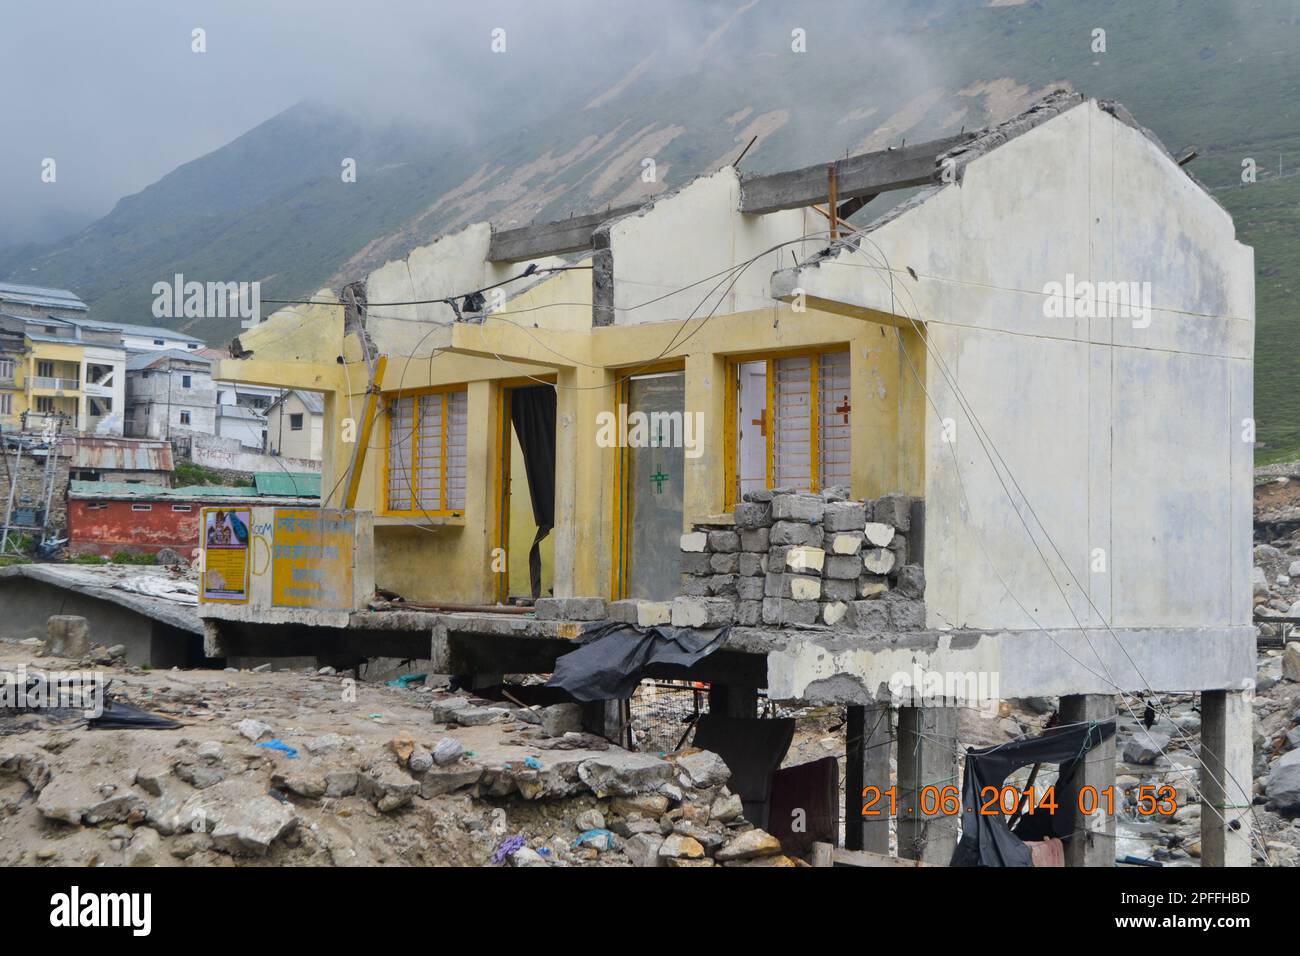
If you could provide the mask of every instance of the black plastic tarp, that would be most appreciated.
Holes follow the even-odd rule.
[[[89,719],[88,726],[92,729],[174,729],[183,726],[180,722],[155,714],[144,711],[124,702],[109,702],[104,705],[102,715]]]
[[[652,665],[674,665],[689,667],[718,649],[726,639],[730,627],[714,629],[676,628],[664,625],[640,629],[631,624],[610,621],[589,625],[580,638],[583,646],[558,658],[553,674],[547,686],[563,689],[579,702],[630,698],[646,670]]]
[[[541,385],[514,389],[509,393],[512,423],[521,448],[537,532],[529,551],[530,586],[533,598],[540,597],[542,575],[540,545],[554,527],[554,517],[557,397],[553,385]]]
[[[774,775],[788,752],[795,730],[794,718],[743,718],[709,713],[699,717],[693,741],[693,746],[719,754],[733,774],[727,786],[743,800],[745,818],[759,827],[767,829],[773,786]]]
[[[1075,807],[1060,799],[1065,786],[1073,777],[1086,753],[1115,733],[1115,719],[1074,724],[1048,729],[1038,736],[967,752],[962,797],[963,816],[962,835],[951,860],[950,866],[1032,867],[1031,851],[1022,840],[1035,840],[1053,836],[1066,840],[1074,831]],[[1059,776],[1055,785],[1056,811],[1027,812],[1017,823],[1013,833],[1001,812],[981,813],[981,807],[989,801],[984,796],[985,787],[1001,788],[1008,777],[1018,769],[1033,764],[1059,764]]]

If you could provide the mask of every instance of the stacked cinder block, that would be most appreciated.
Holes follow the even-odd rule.
[[[842,488],[815,494],[777,488],[748,493],[735,508],[733,525],[698,525],[682,538],[683,596],[673,603],[673,624],[680,626],[712,626],[731,622],[748,626],[823,625],[853,630],[873,631],[918,628],[924,626],[924,574],[919,564],[908,564],[907,538],[914,499],[895,494],[871,501],[851,501]]]

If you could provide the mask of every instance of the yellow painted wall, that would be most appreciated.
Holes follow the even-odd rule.
[[[439,348],[408,357],[391,354],[382,389],[385,396],[410,389],[465,384],[468,392],[468,485],[463,518],[383,516],[387,416],[380,412],[367,449],[356,508],[375,511],[376,584],[422,602],[493,603],[500,590],[490,560],[501,536],[502,387],[550,376],[557,386],[557,516],[566,516],[546,542],[556,595],[609,595],[612,582],[618,449],[597,446],[597,414],[615,408],[615,380],[648,365],[675,362],[686,369],[687,408],[704,412],[703,455],[686,461],[684,523],[725,509],[724,455],[726,362],[731,357],[797,349],[849,346],[853,396],[852,483],[855,496],[921,492],[925,399],[903,357],[905,349],[917,370],[924,370],[923,346],[911,330],[900,331],[869,319],[813,310],[797,313],[784,304],[744,313],[701,319],[577,330],[591,318],[581,298],[585,273],[570,273],[539,285],[481,324],[457,324],[440,333]],[[288,316],[280,314],[240,338],[254,357],[220,364],[219,378],[311,388],[326,392],[324,490],[327,505],[340,506],[345,474],[355,446],[344,439],[344,421],[353,420],[359,437],[368,373],[353,335],[344,340],[340,308],[313,308]],[[509,540],[511,591],[527,592],[527,552],[533,529],[520,465]],[[305,350],[301,340],[309,321],[322,346]]]

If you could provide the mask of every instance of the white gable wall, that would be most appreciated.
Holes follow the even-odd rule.
[[[1250,622],[1251,446],[1242,440],[1242,420],[1252,416],[1253,250],[1236,242],[1230,217],[1146,137],[1088,101],[966,165],[962,183],[948,186],[869,233],[862,251],[776,278],[777,294],[799,285],[813,296],[922,319],[928,329],[927,385],[935,404],[926,421],[926,598],[931,626],[1013,627],[1094,625],[1222,627]],[[1150,325],[1132,319],[1047,317],[1044,286],[1072,275],[1079,281],[1151,283]],[[945,374],[946,369],[1010,470],[1000,480]],[[1030,506],[1047,530],[1034,536],[1048,562],[1039,557],[1018,515],[1036,529]],[[954,422],[956,442],[945,442],[941,418]],[[890,264],[897,299],[892,300],[882,258]]]

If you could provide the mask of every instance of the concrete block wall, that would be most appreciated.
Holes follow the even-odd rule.
[[[833,488],[821,493],[801,493],[781,488],[747,493],[727,520],[697,524],[681,538],[683,579],[682,595],[673,601],[672,622],[678,626],[713,626],[732,623],[747,626],[818,625],[854,631],[906,630],[924,627],[924,571],[909,553],[908,537],[917,500],[895,493],[871,500],[851,501],[844,489]]]

